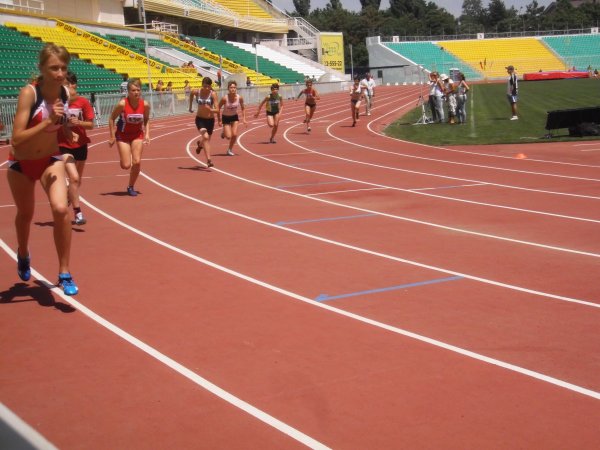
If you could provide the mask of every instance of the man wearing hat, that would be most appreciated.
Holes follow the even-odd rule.
[[[518,82],[514,66],[510,65],[506,67],[509,76],[507,83],[507,97],[509,102],[511,106],[512,114],[511,120],[518,120],[517,110],[518,92]]]

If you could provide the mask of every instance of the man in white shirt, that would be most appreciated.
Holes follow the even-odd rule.
[[[361,93],[364,96],[365,100],[366,115],[369,116],[371,115],[370,110],[374,95],[374,89],[376,85],[375,81],[372,77],[370,73],[365,74],[365,78],[360,81]]]

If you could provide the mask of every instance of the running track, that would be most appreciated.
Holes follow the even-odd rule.
[[[600,415],[600,142],[588,142],[440,148],[403,142],[382,135],[383,128],[415,105],[418,87],[380,87],[372,117],[362,116],[356,128],[350,127],[347,93],[323,96],[309,136],[303,128],[303,102],[287,101],[276,145],[269,144],[264,117],[254,119],[252,106],[234,158],[224,156],[226,143],[213,135],[213,169],[208,170],[194,152],[196,133],[191,115],[152,122],[152,142],[145,151],[137,198],[124,196],[127,176],[118,166],[116,151],[107,147],[107,129],[95,129],[82,189],[87,225],[73,228],[72,271],[82,293],[72,299],[49,287],[56,279],[51,216],[40,188],[31,241],[34,276],[28,284],[19,281],[15,272],[14,207],[5,182],[0,192],[0,340],[0,401],[13,413],[60,449],[153,448],[293,449],[298,448],[598,448]],[[477,132],[468,125],[456,132]]]

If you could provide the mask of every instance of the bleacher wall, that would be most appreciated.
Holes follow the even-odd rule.
[[[366,41],[369,58],[369,65],[373,77],[381,84],[413,84],[422,82],[422,80],[427,80],[427,75],[419,71],[416,63],[400,55],[381,44],[380,36],[368,37]]]
[[[123,10],[124,4],[122,0],[45,0],[45,15],[49,17],[62,17],[82,20],[82,21],[121,25],[125,25]]]

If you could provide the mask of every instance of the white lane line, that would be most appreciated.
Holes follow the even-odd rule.
[[[258,186],[287,194],[311,199],[339,207],[350,209],[393,219],[461,233],[519,244],[564,252],[599,258],[600,254],[537,243],[467,230],[438,224],[368,209],[345,204],[334,201],[307,195],[284,189],[282,189],[251,180],[219,169],[213,168],[213,170],[236,179]],[[293,166],[274,160],[270,160],[252,152],[245,147],[239,140],[238,142],[239,147],[251,155],[263,159],[272,163],[299,170],[321,175],[339,180],[394,190],[411,192],[412,191],[353,179],[300,167]],[[446,197],[420,192],[414,192],[415,194],[428,196],[445,198]],[[570,218],[572,217],[540,212],[538,214],[553,216],[557,216],[561,218]],[[578,218],[573,218],[580,221],[600,223],[600,222],[592,219]],[[501,208],[513,209],[513,208],[497,206]],[[524,210],[521,212],[530,212],[530,210]],[[457,199],[448,198],[452,200]]]
[[[140,175],[162,188],[191,201],[246,220],[302,236],[329,244],[335,245],[362,253],[435,271],[461,277],[495,286],[531,294],[538,296],[582,305],[600,309],[600,304],[587,301],[544,292],[483,278],[406,259],[378,252],[318,236],[264,221],[214,204],[209,203],[176,190],[157,181],[142,171]],[[349,208],[376,215],[383,215],[380,213],[361,208]],[[237,179],[243,179],[213,167],[212,170],[219,172]],[[281,191],[306,198],[312,198],[302,194],[298,194],[287,191]],[[332,204],[337,204],[323,199],[313,198],[314,200]],[[261,184],[251,181],[247,181],[252,184],[259,185]],[[600,257],[600,255],[591,254],[587,256]],[[188,152],[193,159],[191,152],[188,145]],[[202,161],[197,160],[200,164],[205,165]]]
[[[465,349],[457,346],[374,320],[322,303],[233,270],[169,244],[122,221],[91,204],[82,198],[82,202],[99,214],[126,229],[152,242],[198,262],[235,277],[318,308],[382,329],[470,358],[533,378],[595,399],[600,401],[600,392],[579,386],[569,382]],[[106,328],[206,389],[253,416],[312,448],[326,448],[318,442],[227,392],[116,326],[73,299],[65,295],[55,286],[52,290],[73,306]],[[0,238],[0,245],[16,262],[16,254]],[[45,282],[49,288],[53,286],[38,273],[32,269],[33,276]],[[188,198],[202,204],[207,203],[180,193],[182,197]],[[164,186],[168,191],[178,193],[172,189]],[[158,185],[162,185],[144,175]],[[311,447],[317,443],[320,447]],[[271,225],[282,230],[282,227]],[[349,248],[353,246],[343,245]]]
[[[3,448],[46,450],[59,450],[55,446],[37,431],[19,417],[2,403],[0,403],[0,421],[2,421],[14,431],[15,436],[10,436],[5,433],[2,433],[0,444],[3,444]]]
[[[132,335],[96,313],[72,297],[66,295],[57,287],[51,283],[32,267],[31,274],[55,294],[74,307],[86,316],[108,330],[188,379],[203,388],[241,410],[251,415],[259,420],[311,448],[322,449],[329,449],[325,445],[235,396],[216,385]],[[89,207],[110,220],[131,231],[153,242],[201,262],[205,261],[191,254],[170,245],[138,230],[105,213],[94,206],[83,200]],[[16,261],[16,253],[10,249],[4,241],[0,238],[0,247]]]

